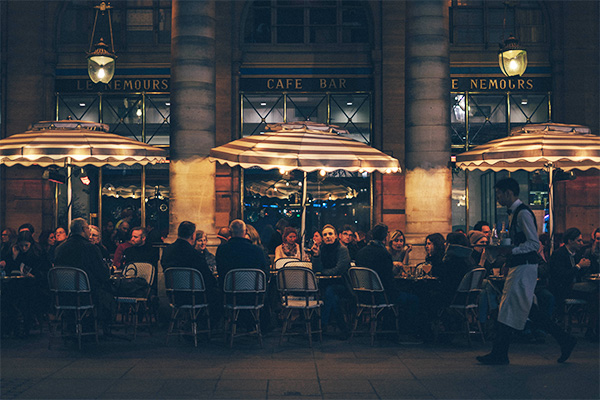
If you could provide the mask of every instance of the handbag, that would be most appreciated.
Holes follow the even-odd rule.
[[[137,276],[137,269],[134,263],[128,266],[126,271],[127,275],[116,280],[115,285],[115,297],[146,297],[148,292],[149,285],[145,279]]]

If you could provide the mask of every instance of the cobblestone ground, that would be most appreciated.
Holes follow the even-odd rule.
[[[470,347],[464,338],[456,338],[452,343],[436,344],[404,344],[381,338],[372,348],[367,337],[358,337],[346,342],[326,336],[322,344],[309,349],[307,341],[301,338],[293,338],[280,346],[278,331],[266,335],[262,349],[254,338],[244,337],[237,339],[232,350],[224,344],[223,335],[215,335],[209,343],[202,336],[196,349],[189,340],[174,338],[166,346],[164,329],[159,329],[151,335],[142,331],[134,341],[111,338],[85,344],[80,352],[75,342],[58,341],[48,350],[48,332],[35,332],[26,339],[3,338],[1,344],[1,399],[173,399],[194,398],[249,399],[536,399],[600,399],[599,380],[599,346],[580,337],[571,359],[565,364],[555,363],[560,350],[550,337],[542,344],[515,343],[511,349],[511,364],[502,366],[481,366],[475,360],[475,356],[488,352],[491,344],[475,342]]]

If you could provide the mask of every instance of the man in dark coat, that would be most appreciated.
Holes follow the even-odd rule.
[[[262,248],[256,245],[252,244],[251,240],[246,237],[247,229],[246,225],[242,220],[236,219],[229,224],[230,239],[219,246],[215,255],[218,274],[219,272],[219,286],[223,290],[225,277],[228,272],[234,269],[246,268],[259,269],[263,271],[268,277],[269,271],[269,264]],[[264,331],[268,331],[271,327],[269,303],[266,301],[264,310],[260,312],[261,328]],[[252,320],[247,312],[240,315],[240,324],[250,330],[254,327]],[[242,302],[254,302],[254,295],[249,295],[246,297],[239,297],[238,300]]]
[[[90,285],[93,300],[97,307],[99,319],[103,322],[110,322],[113,299],[110,282],[110,272],[103,262],[101,253],[98,247],[89,241],[90,229],[86,221],[82,218],[76,218],[71,222],[69,237],[56,248],[54,263],[55,266],[64,266],[82,269],[87,273]]]
[[[552,254],[549,264],[550,285],[550,289],[556,298],[559,308],[570,293],[573,285],[576,281],[580,281],[582,276],[586,273],[588,268],[591,264],[589,259],[582,258],[578,255],[583,243],[583,241],[580,230],[576,228],[569,228],[563,236],[564,247],[562,246]]]
[[[206,289],[206,294],[209,305],[211,323],[214,325],[220,318],[222,314],[222,297],[216,281],[206,262],[205,257],[198,252],[194,247],[196,236],[196,225],[189,221],[182,221],[178,228],[178,237],[176,241],[165,248],[161,260],[163,271],[171,267],[188,268],[192,268],[198,270],[202,275]]]
[[[362,267],[374,270],[379,276],[390,301],[394,301],[397,298],[393,273],[393,262],[391,256],[385,247],[385,242],[387,237],[388,231],[387,225],[379,223],[371,231],[371,236],[372,240],[364,247],[358,251],[355,262],[358,267]]]
[[[182,221],[178,228],[178,237],[176,241],[165,248],[161,260],[163,271],[171,267],[190,268],[196,269],[202,274],[206,288],[210,291],[217,289],[216,281],[207,264],[205,258],[194,248],[196,232],[196,225],[188,221]]]
[[[250,268],[259,269],[265,272],[265,274],[269,274],[269,265],[262,249],[254,244],[246,237],[246,224],[241,220],[235,220],[230,223],[229,229],[231,237],[228,241],[220,245],[217,250],[216,255],[217,270],[219,274],[219,285],[222,289],[225,276],[230,270],[242,268]]]

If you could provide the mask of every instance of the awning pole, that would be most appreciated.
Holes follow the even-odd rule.
[[[146,227],[146,174],[146,166],[142,164],[141,177],[141,225],[142,227]]]
[[[305,240],[306,220],[307,205],[306,207],[307,197],[307,174],[304,170],[303,174],[303,178],[302,199],[302,206],[301,229],[301,255],[304,251]]]
[[[67,225],[70,229],[70,226],[72,218],[72,172],[71,159],[67,157],[67,173],[68,177],[67,184]]]
[[[553,197],[554,193],[553,182],[553,165],[550,161],[547,165],[548,166],[549,180],[549,223],[550,245],[550,254],[552,253],[554,246],[554,228],[553,213],[554,201]]]
[[[100,231],[101,233],[102,231],[102,189],[103,185],[102,180],[102,166],[101,166],[99,167],[98,168],[98,216],[97,225]]]

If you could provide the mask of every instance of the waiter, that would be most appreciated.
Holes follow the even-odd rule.
[[[476,358],[480,363],[490,365],[500,365],[509,363],[508,353],[512,329],[523,330],[528,318],[552,335],[561,347],[561,355],[556,362],[563,363],[568,359],[576,343],[576,339],[564,331],[546,315],[540,311],[533,301],[537,278],[538,261],[537,254],[540,245],[537,233],[537,226],[534,215],[530,208],[519,199],[519,185],[517,181],[511,178],[505,178],[495,183],[496,200],[500,205],[508,207],[507,213],[512,217],[509,229],[510,240],[514,245],[507,259],[508,272],[505,283],[500,304],[497,323],[497,330],[491,353]]]

